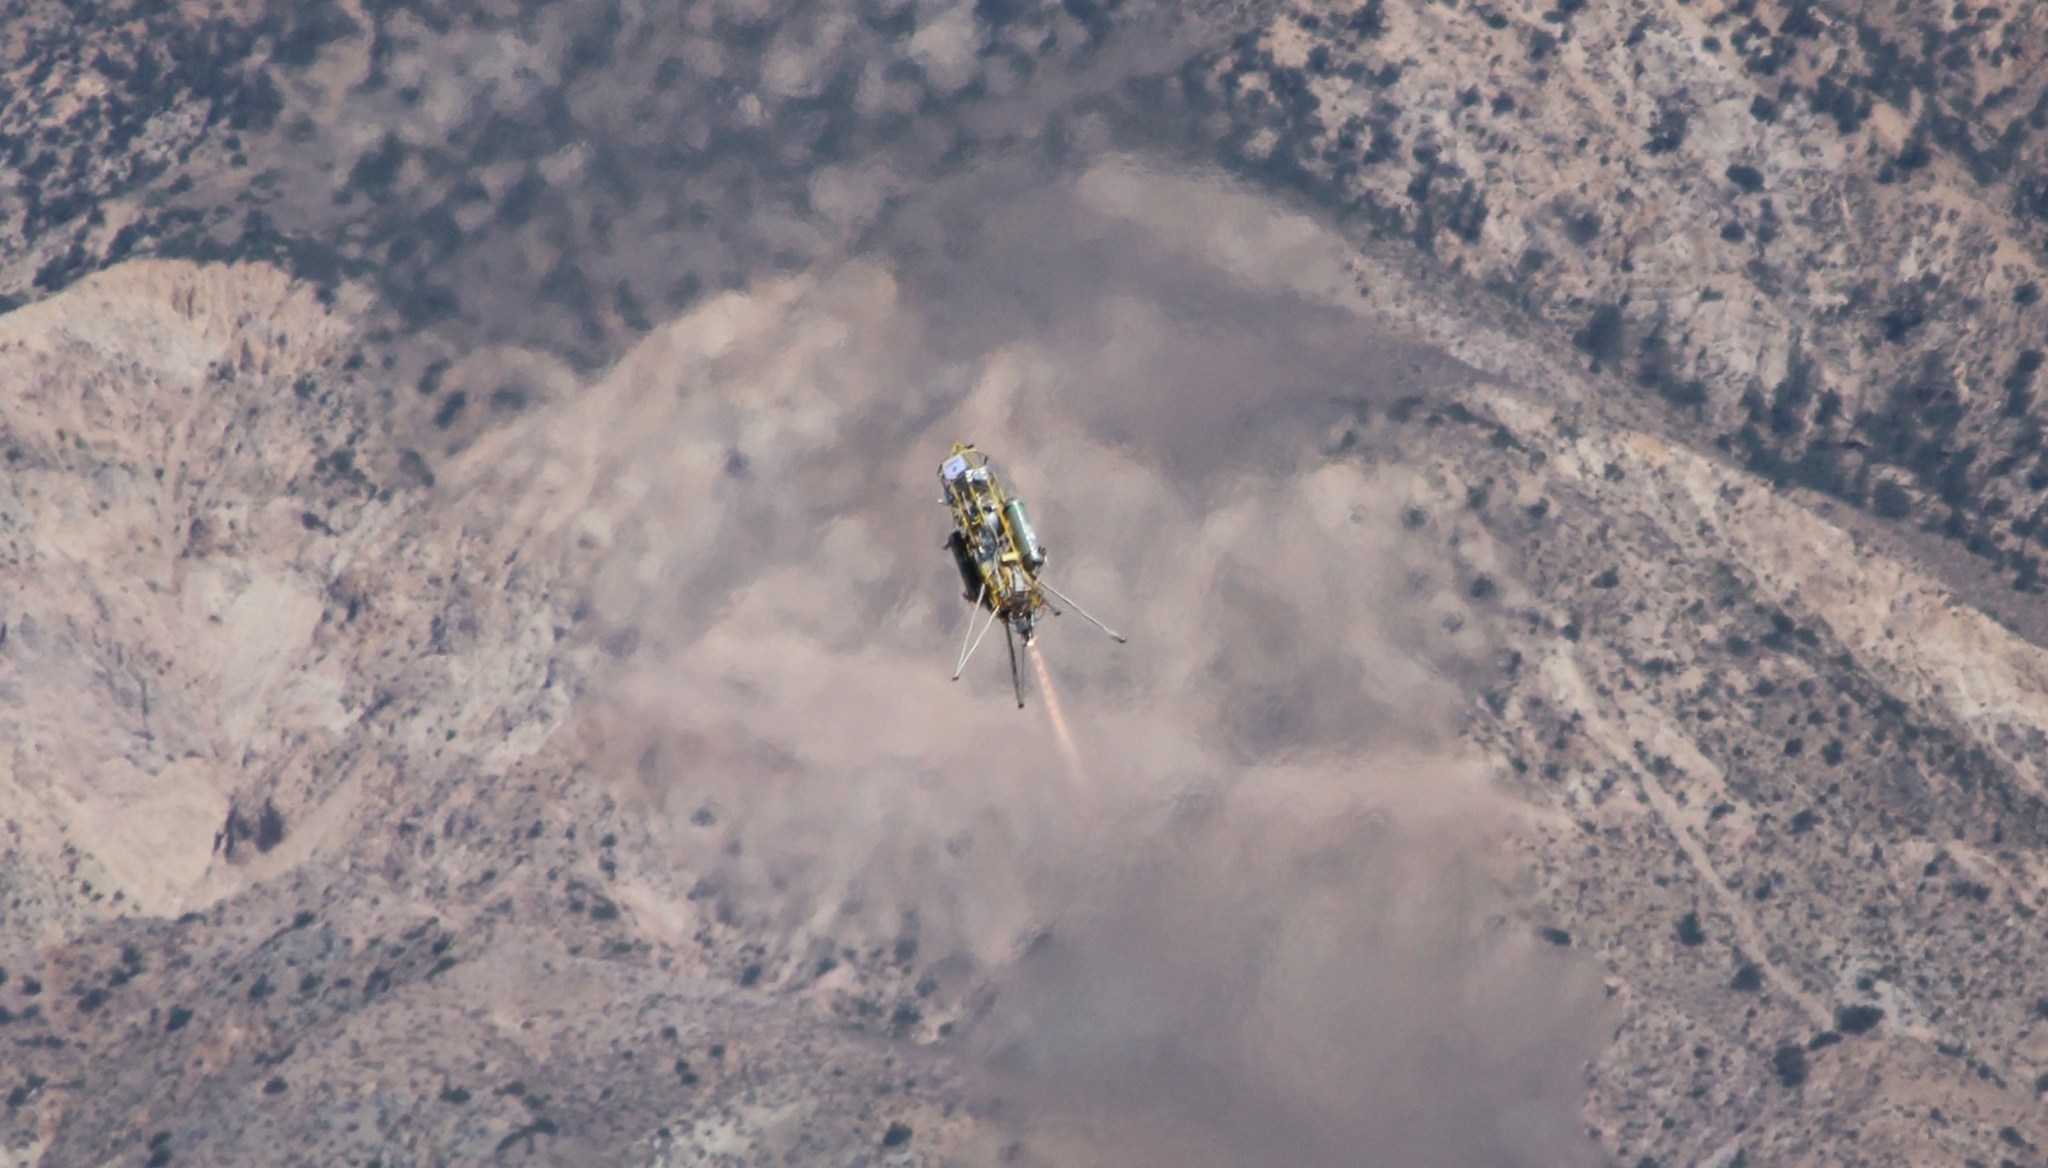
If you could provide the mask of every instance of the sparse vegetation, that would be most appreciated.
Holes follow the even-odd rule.
[[[1613,304],[1601,306],[1594,311],[1583,328],[1573,335],[1573,343],[1600,364],[1615,361],[1622,353],[1625,340],[1624,318],[1620,306]]]
[[[557,1126],[552,1119],[545,1116],[538,1116],[530,1122],[516,1129],[501,1139],[496,1148],[500,1152],[506,1151],[515,1145],[524,1142],[529,1153],[534,1150],[536,1136],[553,1136],[557,1131]]]
[[[1910,495],[1896,483],[1887,480],[1876,483],[1872,498],[1872,512],[1881,518],[1895,521],[1908,517],[1913,509]]]
[[[1651,126],[1645,149],[1650,156],[1675,152],[1683,143],[1687,135],[1690,120],[1687,112],[1676,105],[1666,104],[1661,107],[1655,121]]]
[[[1884,1017],[1884,1010],[1874,1005],[1859,1004],[1837,1007],[1835,1011],[1835,1028],[1845,1034],[1860,1035],[1874,1028]]]
[[[1676,928],[1676,935],[1681,944],[1690,947],[1700,946],[1706,938],[1696,912],[1688,912],[1679,919]]]
[[[2025,8],[1908,16],[1806,3],[1695,7],[1684,25],[1582,2],[1412,10],[1369,3],[1299,12],[1282,53],[1244,12],[1245,40],[1062,111],[1044,138],[1086,163],[1076,126],[1120,132],[1124,102],[1148,119],[1351,232],[1434,254],[1423,269],[1486,282],[1515,341],[1570,341],[1651,412],[1670,460],[1617,455],[1600,388],[1524,384],[1535,414],[1467,446],[1444,491],[1415,486],[1400,554],[1428,560],[1432,601],[1461,609],[1465,640],[1503,647],[1468,710],[1568,844],[1546,844],[1542,943],[1591,946],[1619,965],[1648,1022],[1678,985],[1699,1044],[1657,1088],[1659,1114],[1597,1117],[1620,1159],[1679,1163],[1740,1122],[1753,1152],[1825,1105],[1754,1112],[1760,1028],[1795,1025],[1816,1063],[1877,1057],[1849,1014],[1811,1040],[1767,988],[1763,965],[1719,955],[1762,934],[1790,985],[1818,982],[1787,953],[1861,912],[1911,943],[1885,980],[1934,1007],[1989,1083],[2038,988],[2024,985],[2028,902],[1983,857],[2038,851],[2045,826],[2007,760],[2033,747],[2022,735],[1979,757],[1942,714],[1913,708],[1915,668],[1876,695],[1858,625],[1833,623],[1813,589],[1784,596],[1782,565],[1729,564],[1772,583],[1714,580],[1761,488],[1701,492],[1686,446],[1710,442],[1778,488],[1816,491],[1900,525],[1921,550],[1937,536],[2034,588],[2048,469],[2039,415],[2038,250],[2048,211],[2038,82],[1996,58],[2039,32]],[[907,53],[938,35],[926,12],[864,10],[813,46],[803,20],[725,15],[689,27],[690,49],[619,5],[560,4],[454,16],[432,4],[256,6],[250,19],[115,2],[102,23],[133,19],[138,50],[109,41],[93,78],[36,40],[37,5],[18,12],[22,60],[49,57],[50,73],[0,104],[13,119],[60,91],[77,125],[6,129],[11,189],[0,236],[23,242],[0,306],[50,293],[123,256],[273,261],[329,290],[354,280],[385,310],[331,365],[303,374],[259,343],[249,369],[222,358],[206,393],[243,393],[266,360],[288,369],[257,405],[312,414],[354,393],[403,399],[406,434],[330,427],[331,443],[278,456],[311,471],[277,495],[333,555],[357,497],[400,515],[441,472],[469,480],[458,447],[538,403],[520,383],[453,376],[447,357],[513,344],[597,369],[665,314],[768,269],[809,269],[831,159],[870,165],[885,144],[889,215],[915,218],[919,183],[985,155],[1038,149],[1030,127],[995,145],[946,115],[992,98],[1006,125],[1060,92],[1070,52],[1115,36],[1129,6],[990,0],[972,7],[972,81],[957,99]],[[408,831],[346,861],[391,879],[377,923],[359,927],[360,900],[299,884],[291,895],[348,910],[297,936],[263,937],[295,904],[270,890],[178,922],[181,939],[110,967],[105,945],[45,956],[63,1020],[34,1018],[29,980],[7,1002],[9,1069],[84,1058],[179,997],[225,1011],[202,1027],[273,1026],[257,1065],[281,1069],[304,1020],[403,1005],[379,991],[453,968],[452,951],[360,940],[456,878],[465,961],[500,961],[509,929],[560,929],[577,962],[623,962],[647,976],[672,957],[603,895],[558,895],[609,820],[579,803],[580,839],[495,837],[535,818],[531,797],[471,803],[462,762],[433,764],[433,813],[395,799]],[[799,990],[837,968],[866,1030],[919,1030],[948,1015],[905,990],[917,962],[880,934],[805,950],[745,949],[733,891],[713,876],[676,909],[702,916],[684,964]],[[437,714],[431,678],[346,689],[347,713],[385,738],[290,745],[262,757],[285,809],[316,805],[370,753],[394,765]],[[385,635],[425,610],[368,582],[321,612],[322,652],[421,658]],[[1388,409],[1400,439],[1361,420],[1362,469],[1429,458],[1453,411],[1434,392]],[[229,863],[281,848],[299,825],[247,790],[222,831]],[[430,67],[450,35],[501,46],[509,83],[480,101],[464,76]],[[705,857],[749,831],[746,807],[704,803],[678,835]],[[233,489],[232,469],[159,460],[175,505]],[[1652,774],[1722,868],[1706,878],[1670,847]],[[828,55],[798,87],[762,85],[752,62],[827,53],[842,35],[856,70]],[[345,58],[347,81],[311,110],[303,67]],[[192,555],[248,537],[250,518],[218,511]],[[187,971],[244,942],[271,946],[210,981]],[[1678,948],[1646,934],[1691,903],[1718,921],[1712,950],[1696,912],[1677,921]],[[1619,463],[1590,483],[1557,471],[1567,451]],[[1699,528],[1642,513],[1647,492],[1697,510]],[[568,589],[538,637],[577,644]],[[1954,834],[1956,854],[1916,892],[1909,872]],[[1365,264],[1360,281],[1375,310],[1409,308]],[[139,751],[178,748],[160,700]],[[450,1124],[544,1110],[488,1098]],[[543,702],[584,684],[553,657]],[[161,663],[140,655],[106,674],[117,689]],[[1677,949],[1679,974],[1645,973],[1639,955]],[[889,1113],[868,1111],[851,1138],[870,1149]],[[739,1070],[675,1063],[683,1087]],[[1747,104],[1755,121],[1730,140],[1717,120]],[[1460,338],[1484,368],[1499,355],[1476,329]],[[907,281],[895,309],[914,316],[928,290]],[[133,179],[89,174],[107,158],[135,165]],[[1464,555],[1481,524],[1503,554]],[[239,418],[226,428],[254,448],[268,433]],[[529,552],[491,578],[545,571]],[[856,216],[831,232],[889,235]],[[1584,681],[1560,701],[1554,670]],[[778,462],[750,449],[759,482]],[[1841,1156],[1836,1134],[1803,1145]]]
[[[1772,1068],[1781,1084],[1788,1088],[1797,1088],[1805,1082],[1809,1072],[1806,1052],[1796,1043],[1780,1044],[1772,1056]]]
[[[47,1081],[36,1074],[30,1073],[17,1085],[9,1091],[5,1101],[7,1109],[11,1111],[19,1109],[35,1098]]]
[[[394,134],[386,134],[378,145],[358,158],[348,176],[348,187],[374,196],[389,188],[396,178],[406,156],[406,149]]]

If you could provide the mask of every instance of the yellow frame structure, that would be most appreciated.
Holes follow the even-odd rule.
[[[1047,603],[1036,573],[1037,565],[1025,559],[1024,541],[1012,523],[1008,497],[990,460],[970,443],[955,443],[940,473],[946,501],[968,558],[978,571],[983,589],[981,601],[999,618],[1016,627],[1028,644],[1033,634],[1032,619]],[[949,476],[948,468],[961,471]]]

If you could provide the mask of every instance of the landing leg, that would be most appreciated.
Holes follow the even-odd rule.
[[[1120,643],[1126,643],[1128,638],[1111,629],[1083,609],[1069,598],[1060,593],[1049,584],[1040,579],[1039,584],[1055,598],[1063,602],[1084,618]]]
[[[971,611],[967,627],[963,635],[963,650],[959,659],[952,679],[957,681],[961,675],[967,662],[994,622],[996,614],[992,609],[979,634],[974,634],[975,619],[979,612],[981,600],[986,594],[986,586],[984,585],[980,596],[977,597],[975,610]]]

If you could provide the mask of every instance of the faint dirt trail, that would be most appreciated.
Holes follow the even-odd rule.
[[[1647,706],[1625,707],[1618,698],[1611,702],[1597,701],[1574,663],[1564,654],[1554,654],[1545,664],[1545,674],[1558,694],[1585,716],[1584,730],[1616,761],[1629,768],[1640,782],[1651,809],[1701,877],[1701,886],[1710,892],[1719,908],[1729,919],[1741,947],[1773,987],[1793,1001],[1822,1029],[1829,1027],[1832,1016],[1824,1004],[1807,992],[1797,977],[1772,960],[1773,942],[1717,869],[1691,822],[1698,816],[1683,808],[1646,768],[1633,767],[1633,741],[1655,742],[1660,748],[1669,748],[1671,739],[1682,738]],[[1694,751],[1683,751],[1683,760],[1713,773],[1714,781],[1721,781],[1712,764]]]

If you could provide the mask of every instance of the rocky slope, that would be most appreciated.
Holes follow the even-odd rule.
[[[1304,1163],[2026,1163],[2039,1157],[2048,988],[2039,983],[2048,674],[2031,539],[2038,501],[2039,13],[1810,4],[1489,7],[1373,3],[1337,10],[996,5],[783,10],[777,6],[15,5],[6,19],[0,412],[0,793],[0,1163]],[[1002,456],[1052,541],[1061,585],[1135,636],[1123,649],[1056,621],[1032,711],[1009,707],[999,662],[941,683],[963,617],[938,546],[929,467],[960,436]],[[1056,696],[1079,751],[1063,757],[1044,708]]]

